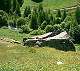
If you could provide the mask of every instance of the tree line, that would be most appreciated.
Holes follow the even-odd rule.
[[[17,29],[19,32],[20,33],[24,33],[34,35],[38,35],[43,34],[49,32],[57,32],[59,33],[63,31],[67,31],[74,40],[76,42],[80,42],[80,31],[79,33],[80,29],[80,8],[78,5],[77,7],[73,14],[68,12],[65,8],[62,12],[60,9],[57,9],[56,15],[54,12],[53,12],[49,10],[46,10],[44,9],[42,4],[41,3],[37,5],[37,8],[36,6],[32,7],[30,6],[26,6],[24,13],[21,15],[20,7],[21,7],[24,1],[22,0],[0,0],[0,28],[6,26],[6,27],[17,28]]]

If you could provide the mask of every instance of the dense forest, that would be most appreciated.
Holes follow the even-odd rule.
[[[56,9],[56,11],[44,9],[43,6],[42,1],[44,0],[31,0],[39,4],[37,4],[37,6],[30,7],[32,6],[26,6],[26,7],[23,14],[21,12],[21,8],[24,2],[24,0],[0,0],[0,28],[7,28],[11,29],[13,28],[18,30],[20,34],[21,33],[24,33],[34,35],[38,35],[43,34],[49,32],[58,32],[67,31],[69,35],[70,35],[72,40],[76,43],[79,43],[80,41],[80,8],[79,4],[75,7],[77,8],[73,10],[73,12],[68,11],[65,7],[63,10],[59,9]]]

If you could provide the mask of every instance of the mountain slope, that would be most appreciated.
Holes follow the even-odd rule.
[[[73,6],[77,4],[77,0],[43,0],[43,2],[42,3],[44,8],[49,9],[58,9],[68,7]],[[21,9],[22,13],[27,5],[33,6],[31,5],[36,5],[36,3],[34,3],[30,0],[24,0],[24,3]]]

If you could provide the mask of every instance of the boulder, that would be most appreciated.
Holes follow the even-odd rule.
[[[75,51],[75,47],[73,43],[70,39],[70,37],[66,31],[64,32],[63,32],[57,35],[52,37],[53,33],[51,33],[53,32],[49,33],[39,36],[37,37],[39,38],[33,37],[32,38],[32,39],[25,40],[23,43],[25,44],[23,45],[33,46],[37,45],[41,47],[41,46],[44,47],[42,46],[47,46],[61,50],[68,51]]]

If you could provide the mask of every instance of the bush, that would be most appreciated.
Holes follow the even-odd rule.
[[[54,30],[53,26],[51,25],[47,25],[45,29],[46,32],[53,32]]]
[[[54,30],[58,30],[62,28],[61,27],[60,24],[56,24],[53,26]]]
[[[75,14],[77,22],[78,22],[79,25],[80,23],[80,7],[78,6],[77,6]]]
[[[40,35],[45,34],[45,31],[40,29],[36,30],[35,30],[30,33],[32,35]]]
[[[80,43],[80,26],[78,25],[74,25],[76,26],[71,27],[69,32],[71,37],[75,40],[75,43]]]
[[[45,20],[41,25],[41,29],[44,30],[47,25],[47,22]]]
[[[27,6],[25,9],[24,13],[24,17],[28,17],[29,15],[30,13],[31,15],[31,11],[30,6]]]
[[[61,18],[57,17],[56,20],[56,24],[60,24],[61,22]]]
[[[37,17],[36,12],[34,12],[31,14],[31,18],[30,25],[29,25],[31,29],[36,30],[38,29]]]
[[[9,20],[8,23],[9,26],[12,27],[16,27],[16,24],[14,20]]]
[[[24,0],[17,0],[20,5],[20,8],[24,2]]]
[[[20,17],[17,21],[17,28],[21,28],[21,26],[25,25],[27,23],[25,18]]]
[[[24,25],[21,27],[22,31],[21,29],[22,33],[27,33],[27,34],[31,32],[32,31],[29,27],[28,25]]]
[[[59,34],[62,30],[60,24],[55,24],[54,26],[50,25],[47,25],[45,29],[45,30],[47,33],[50,32],[59,32]]]
[[[0,27],[7,26],[8,26],[7,19],[7,13],[1,10],[0,11]]]

